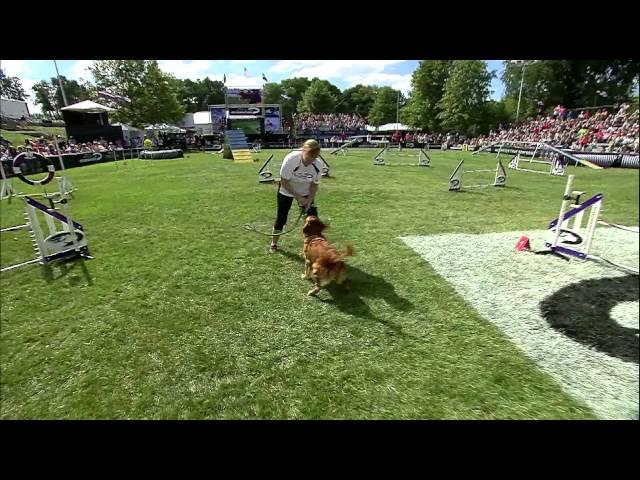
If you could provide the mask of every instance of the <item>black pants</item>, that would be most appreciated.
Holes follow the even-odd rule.
[[[284,226],[287,222],[289,212],[291,208],[294,198],[286,196],[280,193],[278,188],[277,197],[277,216],[274,225],[274,230],[282,230]],[[312,204],[307,210],[307,215],[312,215],[316,216],[318,215],[316,206]]]

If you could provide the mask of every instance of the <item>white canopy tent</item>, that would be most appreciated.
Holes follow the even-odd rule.
[[[211,119],[210,112],[208,111],[201,111],[193,114],[193,125],[204,125],[209,124],[211,123]]]
[[[61,110],[65,111],[87,113],[96,113],[115,112],[116,110],[112,108],[101,105],[95,102],[88,100],[87,100],[62,108]]]
[[[410,131],[415,130],[417,129],[402,124],[400,123],[390,123],[379,126],[376,131],[380,132],[391,131]]]
[[[156,124],[152,125],[145,126],[145,131],[157,132],[162,133],[186,133],[186,130],[173,125],[165,124]]]

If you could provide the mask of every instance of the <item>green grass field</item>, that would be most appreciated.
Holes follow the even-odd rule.
[[[357,253],[350,261],[350,292],[333,286],[315,298],[305,297],[311,283],[300,278],[303,268],[300,228],[281,239],[282,253],[267,255],[268,238],[241,228],[247,222],[268,225],[275,215],[275,186],[257,183],[258,164],[236,164],[211,154],[192,154],[183,159],[105,163],[67,171],[77,189],[70,207],[75,219],[85,226],[93,260],[46,268],[34,266],[2,274],[1,363],[1,418],[6,419],[125,419],[234,419],[238,418],[333,419],[594,419],[593,411],[564,391],[497,328],[483,317],[399,237],[451,233],[483,233],[542,229],[557,213],[566,178],[510,171],[506,189],[486,188],[457,193],[447,191],[447,179],[460,158],[483,168],[495,168],[494,155],[432,151],[433,167],[372,166],[373,150],[352,150],[346,158],[326,155],[334,178],[323,179],[318,198],[319,214],[331,224],[326,236],[340,247],[351,242]],[[568,173],[576,173],[581,191],[607,193],[603,216],[614,223],[638,225],[638,170],[618,169],[597,171],[569,166]],[[0,258],[3,266],[32,258],[27,232],[2,233]],[[22,222],[21,202],[1,203],[2,227]],[[262,161],[272,152],[279,162],[287,152],[282,150],[258,154]],[[14,187],[26,193],[35,189],[15,180]],[[486,184],[494,178],[485,172]]]
[[[12,131],[3,129],[0,133],[2,137],[12,142],[13,146],[16,147],[20,145],[24,145],[24,139],[34,140],[38,139],[41,135],[48,136],[59,135],[66,139],[66,132],[64,127],[51,127],[35,126],[27,130],[18,130]]]

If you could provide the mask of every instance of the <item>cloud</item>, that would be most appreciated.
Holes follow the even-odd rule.
[[[29,62],[24,60],[0,60],[0,66],[7,76],[14,77],[19,77],[22,86],[25,92],[29,96],[26,101],[30,113],[40,113],[41,109],[33,103],[35,99],[35,95],[32,90],[32,86],[39,81],[28,77],[29,75],[33,74],[33,69]]]
[[[74,63],[68,70],[68,78],[76,80],[80,79],[94,81],[93,77],[88,68],[93,65],[93,60],[79,60]]]
[[[359,84],[389,86],[407,93],[410,89],[411,74],[385,73],[386,68],[392,68],[404,62],[403,60],[287,60],[278,62],[269,69],[275,73],[287,73],[291,77],[306,77],[311,78],[316,77],[329,80],[340,80],[347,83],[349,87]]]
[[[170,60],[168,61],[159,61],[160,68],[165,72],[170,73],[178,78],[195,80],[207,77],[212,80],[223,81],[225,72],[214,72],[215,62],[203,60],[186,61],[180,60]],[[226,73],[227,80],[226,85],[232,87],[261,87],[264,83],[261,76],[254,76],[246,77],[240,73],[230,73]],[[243,61],[231,61],[231,63],[239,64],[253,62],[255,61]]]
[[[412,74],[404,74],[372,73],[373,74],[357,75],[353,75],[345,78],[346,81],[352,86],[359,84],[367,85],[388,86],[400,91],[407,96],[411,88],[411,82]]]
[[[327,79],[344,77],[348,75],[354,75],[370,73],[382,73],[386,67],[405,62],[402,60],[301,60],[287,60],[280,61],[271,67],[270,71],[281,73],[293,73],[297,76],[317,77]]]
[[[7,76],[16,76],[20,77],[27,76],[33,73],[33,70],[28,61],[22,60],[0,60],[0,68],[4,71]]]
[[[193,80],[208,77],[212,79],[218,79],[222,80],[222,74],[212,73],[213,62],[208,60],[194,60],[190,61],[180,60],[163,60],[159,62],[160,69],[165,72],[171,74],[180,79],[191,79]]]
[[[249,77],[245,77],[244,75],[236,74],[227,75],[226,86],[231,88],[236,87],[241,87],[252,88],[250,87],[260,88],[264,83],[261,76]]]

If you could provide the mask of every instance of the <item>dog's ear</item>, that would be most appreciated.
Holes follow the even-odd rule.
[[[315,216],[309,216],[306,220],[305,225],[303,228],[303,234],[310,235],[319,235],[327,226]]]
[[[316,222],[318,233],[322,233],[322,231],[326,229],[328,226],[320,220],[318,218]]]

